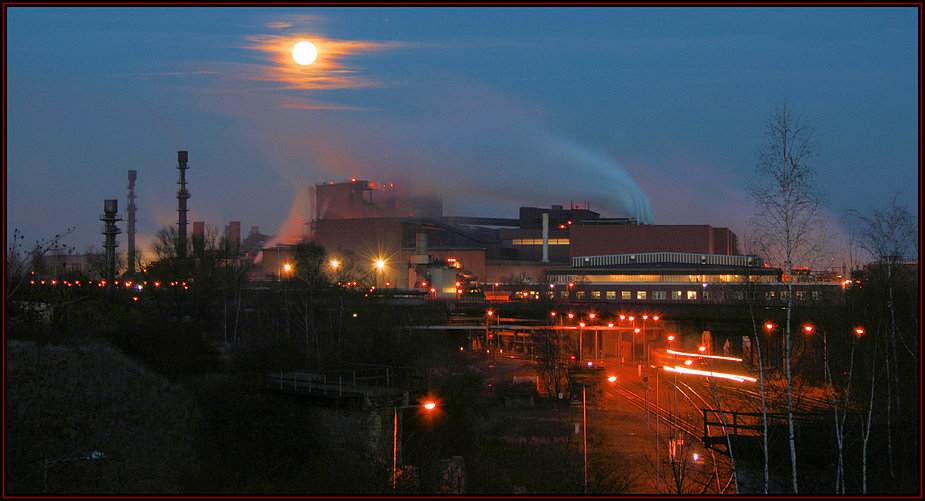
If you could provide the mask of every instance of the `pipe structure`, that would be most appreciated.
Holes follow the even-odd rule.
[[[186,188],[185,172],[188,168],[187,164],[188,156],[188,151],[178,151],[178,167],[180,174],[178,184],[181,186],[177,193],[179,218],[178,225],[178,240],[177,244],[178,256],[182,258],[186,258],[187,224],[187,199],[191,197]]]
[[[549,213],[545,211],[542,215],[542,237],[543,241],[542,246],[542,263],[549,263],[549,255],[548,251],[549,247]]]
[[[118,200],[112,199],[106,199],[104,202],[104,213],[99,219],[104,222],[104,227],[101,233],[105,236],[104,245],[106,260],[106,286],[108,290],[112,290],[115,278],[115,250],[117,246],[116,239],[116,235],[121,231],[116,227],[115,222],[123,220],[117,216],[118,208]]]
[[[127,274],[132,277],[135,273],[135,234],[136,232],[135,227],[136,219],[135,214],[137,209],[134,201],[137,197],[134,192],[134,187],[137,176],[137,170],[128,170],[128,188],[129,192],[128,196],[127,213]]]

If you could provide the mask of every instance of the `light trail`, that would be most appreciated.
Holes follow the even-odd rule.
[[[665,366],[662,368],[667,371],[688,374],[700,375],[704,376],[721,378],[733,380],[740,382],[750,381],[754,382],[758,380],[755,378],[734,374],[706,371],[677,366],[673,367]]]
[[[703,353],[696,353],[678,352],[670,349],[666,350],[668,354],[699,358],[706,358],[713,359],[726,360],[738,362],[742,362],[741,358],[719,356],[702,354]]]

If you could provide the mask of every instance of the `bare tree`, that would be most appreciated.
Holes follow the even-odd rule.
[[[795,113],[786,98],[766,119],[766,142],[758,148],[756,171],[759,180],[749,187],[750,196],[755,204],[753,216],[750,221],[751,230],[750,243],[761,252],[767,263],[784,269],[788,277],[787,285],[786,320],[784,327],[784,366],[788,392],[788,420],[793,492],[799,494],[796,451],[794,435],[791,361],[793,293],[793,268],[799,265],[810,265],[824,253],[828,239],[823,211],[823,194],[816,184],[815,172],[808,162],[816,155],[817,147],[813,140],[814,129]]]
[[[74,228],[68,228],[64,233],[56,235],[52,238],[36,242],[31,252],[25,254],[21,242],[25,237],[18,229],[14,229],[13,237],[6,250],[5,272],[6,288],[6,300],[12,298],[30,274],[26,272],[30,267],[42,266],[42,257],[49,252],[56,252],[69,249],[61,241],[73,232]]]
[[[893,416],[902,416],[900,356],[896,346],[900,343],[917,368],[919,362],[917,340],[920,332],[907,332],[898,326],[896,288],[902,273],[901,262],[909,255],[918,256],[918,220],[905,207],[897,204],[898,192],[884,209],[872,209],[868,215],[855,210],[850,210],[847,216],[860,224],[857,229],[860,246],[872,256],[876,265],[870,269],[873,281],[883,287],[886,293],[886,307],[888,315],[889,344],[886,348],[885,362],[887,398],[886,403],[887,444],[890,476],[894,477]],[[916,327],[920,325],[916,318]]]

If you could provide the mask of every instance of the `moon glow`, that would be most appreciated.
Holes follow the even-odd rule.
[[[308,65],[315,61],[317,54],[317,50],[311,42],[307,41],[300,41],[293,47],[293,57],[296,62],[301,65]]]

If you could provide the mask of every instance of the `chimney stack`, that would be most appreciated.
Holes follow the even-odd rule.
[[[179,218],[178,225],[178,237],[177,248],[179,257],[185,258],[187,251],[186,247],[187,237],[187,199],[191,197],[186,188],[185,172],[188,168],[187,164],[188,156],[188,151],[178,151],[178,168],[180,171],[180,177],[178,183],[181,186],[177,193]]]
[[[134,277],[135,271],[135,232],[136,234],[135,225],[136,219],[135,214],[137,209],[134,200],[137,198],[134,192],[134,187],[137,176],[137,170],[128,170],[128,188],[129,192],[128,197],[127,212],[128,216],[127,225],[127,274]]]

